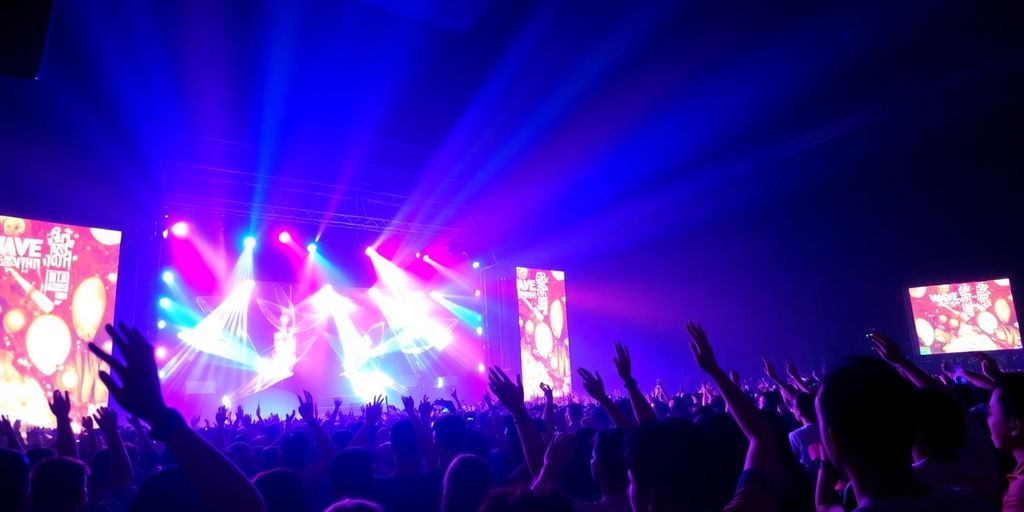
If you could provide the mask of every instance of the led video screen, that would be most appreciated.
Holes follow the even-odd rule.
[[[521,346],[522,375],[525,392],[528,397],[535,397],[542,394],[540,387],[542,383],[550,385],[556,397],[571,394],[571,372],[569,354],[569,342],[566,318],[566,294],[564,272],[517,267],[516,275]]]
[[[952,353],[1021,349],[1021,337],[1009,279],[995,279],[983,281],[914,287],[908,290],[920,355]]]
[[[3,344],[0,354],[0,410],[27,425],[52,426],[55,421],[47,406],[47,397],[54,389],[67,390],[72,403],[71,416],[74,422],[107,402],[107,389],[95,378],[101,363],[88,352],[87,343],[95,340],[109,349],[110,339],[101,327],[113,320],[121,232],[6,216],[0,216],[2,231],[0,235],[0,309]]]

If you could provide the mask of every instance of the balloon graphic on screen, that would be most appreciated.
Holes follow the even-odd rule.
[[[8,311],[3,318],[3,325],[5,330],[10,333],[14,333],[19,331],[24,327],[26,320],[23,309],[18,308]]]
[[[89,341],[94,339],[101,323],[106,307],[106,291],[102,281],[96,276],[88,278],[81,282],[74,293],[71,305],[73,322],[76,334],[80,340]]]
[[[71,350],[71,334],[65,322],[60,317],[53,315],[42,315],[35,319],[29,327],[26,336],[26,346],[29,358],[33,365],[43,373],[47,375],[53,374],[59,365],[63,364]]]
[[[556,299],[550,304],[550,318],[551,328],[553,332],[554,338],[559,339],[561,338],[564,326],[564,313],[561,302]]]
[[[121,232],[99,228],[91,228],[90,231],[94,239],[101,244],[106,246],[119,245],[121,242]]]
[[[553,336],[551,330],[546,324],[542,323],[537,325],[535,332],[535,346],[539,354],[543,357],[547,357],[551,352],[553,348]]]

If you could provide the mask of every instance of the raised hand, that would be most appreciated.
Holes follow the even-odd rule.
[[[786,366],[786,370],[787,374],[795,378],[799,378],[799,371],[795,363],[791,360],[787,360]]]
[[[201,416],[199,415],[195,415],[197,416],[192,417],[190,422],[190,426],[193,430],[197,430],[198,425],[201,420]],[[131,416],[129,419],[129,423],[131,423]]]
[[[375,425],[381,420],[383,413],[383,409],[384,399],[383,395],[379,395],[374,398],[372,402],[366,405],[364,416],[365,421],[367,425]]]
[[[873,344],[872,349],[880,355],[887,362],[895,366],[901,366],[907,362],[907,359],[900,348],[897,343],[886,335],[877,331],[872,331],[866,335]]]
[[[310,392],[306,391],[303,391],[305,401],[302,396],[297,395],[297,396],[299,402],[298,411],[302,418],[307,422],[316,421],[316,409],[313,398]]]
[[[615,343],[616,356],[613,360],[618,374],[626,384],[633,380],[631,369],[631,359],[627,347],[622,343]]]
[[[539,387],[543,393],[547,402],[553,402],[553,390],[550,386],[545,383],[540,383]]]
[[[982,367],[982,373],[991,379],[994,379],[1003,373],[998,364],[992,357],[987,354],[979,352],[975,352],[974,356],[980,363]]]
[[[458,393],[456,387],[452,386],[450,392],[450,396],[451,396],[453,400],[459,400]]]
[[[296,416],[296,411],[292,410],[290,414],[286,414],[286,422],[285,420],[286,425],[291,425],[291,424],[294,420]]]
[[[237,421],[241,421],[241,420],[244,415],[244,411],[243,407],[240,403],[237,407],[235,416],[236,420]]]
[[[951,364],[947,361],[941,361],[940,368],[943,374],[947,376],[952,376],[955,372]]]
[[[0,438],[7,438],[8,446],[14,448],[20,445],[20,435],[7,416],[0,416]]]
[[[255,412],[256,417],[258,421],[262,422],[263,419],[261,415],[261,407],[259,401]]]
[[[544,457],[544,461],[545,467],[559,468],[567,465],[571,458],[573,451],[575,438],[572,433],[562,432],[556,432],[546,450]]]
[[[224,426],[227,419],[228,414],[227,407],[222,405],[218,407],[215,417],[216,424],[218,428]]]
[[[411,396],[402,396],[401,398],[405,412],[411,416],[416,414],[416,404],[415,399]]]
[[[94,428],[93,418],[89,416],[85,416],[81,418],[81,422],[83,429],[87,432],[91,432]]]
[[[338,397],[333,398],[334,409],[335,413],[339,410],[343,403],[343,402],[342,398]]]
[[[486,392],[485,391],[484,397],[484,401],[488,408],[493,408],[494,405],[493,400],[490,394]]]
[[[599,402],[608,398],[605,390],[605,386],[599,372],[595,371],[593,375],[587,370],[583,368],[579,368],[577,372],[582,379],[584,388],[590,397]]]
[[[767,377],[774,381],[778,381],[779,379],[777,372],[773,364],[766,358],[766,357],[762,358],[764,371]]]
[[[100,407],[94,416],[97,425],[103,434],[109,438],[111,435],[117,435],[118,421],[118,417],[115,411],[107,407]]]
[[[54,390],[53,395],[53,400],[49,404],[50,409],[58,421],[70,418],[69,417],[71,405],[68,392],[64,391],[63,396],[59,390]]]
[[[693,341],[690,344],[690,349],[699,368],[709,374],[722,371],[716,359],[712,348],[709,343],[708,338],[701,325],[695,323],[691,321],[687,324],[687,329]]]
[[[421,402],[419,406],[419,413],[421,417],[425,419],[429,419],[433,412],[433,406],[429,400],[428,396],[424,395]]]
[[[158,424],[168,412],[162,396],[157,365],[153,354],[154,350],[137,329],[128,327],[122,323],[116,328],[108,324],[106,328],[123,359],[123,363],[101,349],[94,343],[89,343],[89,349],[99,358],[107,364],[120,383],[115,382],[111,375],[104,371],[99,372],[99,377],[109,390],[111,395],[124,410],[141,418],[151,425]]]
[[[738,387],[742,388],[741,379],[739,374],[736,370],[732,369],[729,372],[730,380]]]
[[[507,409],[514,414],[518,412],[525,412],[524,391],[521,376],[517,375],[517,379],[514,383],[499,367],[492,367],[489,371],[489,387],[502,405]]]

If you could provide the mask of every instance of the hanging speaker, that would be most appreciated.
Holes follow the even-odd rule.
[[[0,73],[25,78],[38,79],[52,10],[52,0],[1,0],[0,5]]]

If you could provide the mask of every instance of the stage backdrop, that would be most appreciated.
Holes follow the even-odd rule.
[[[54,389],[68,390],[72,403],[71,417],[76,426],[80,418],[107,403],[107,389],[95,378],[102,365],[88,352],[87,343],[94,340],[109,349],[111,341],[101,327],[113,320],[121,232],[5,216],[0,216],[2,231],[0,235],[0,309],[3,344],[0,354],[0,410],[13,419],[20,419],[26,425],[53,426],[54,420],[46,400]]]
[[[571,375],[568,332],[566,320],[565,272],[517,267],[516,271],[523,383],[526,395],[531,398],[542,394],[539,385],[543,383],[551,386],[556,397],[571,394]]]
[[[947,284],[909,288],[909,296],[920,353],[924,355],[947,353],[1020,349],[1022,345],[1019,325],[1016,314],[1009,279],[997,279],[985,281]]]

